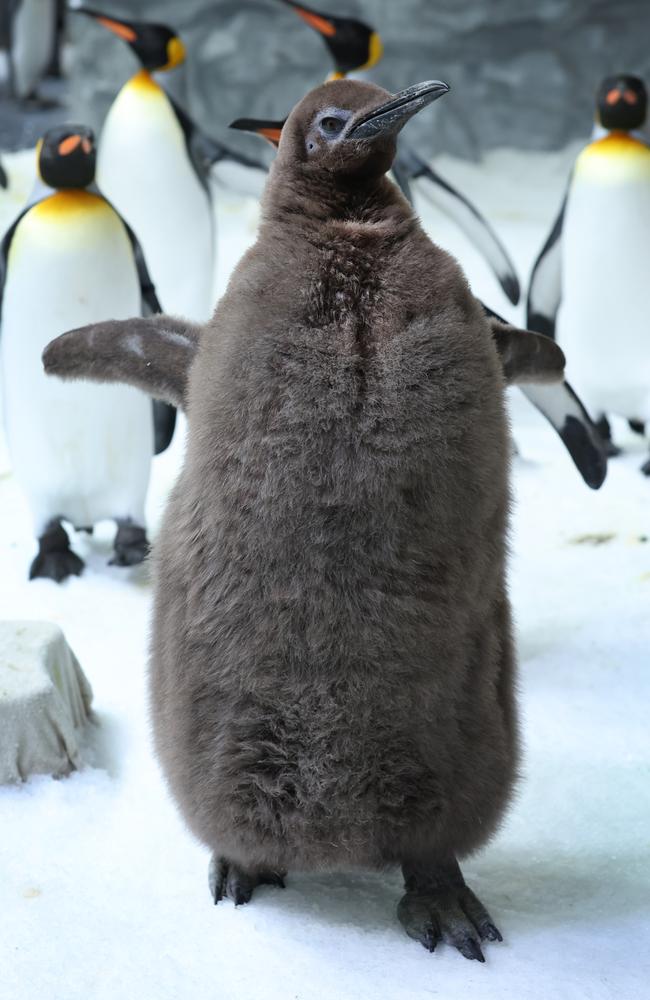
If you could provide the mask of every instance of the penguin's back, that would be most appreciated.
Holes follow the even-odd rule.
[[[97,176],[99,186],[133,228],[141,242],[158,295],[165,311],[178,312],[193,319],[204,320],[210,315],[212,304],[213,226],[210,201],[189,158],[184,135],[173,108],[163,89],[144,70],[126,83],[111,106],[103,127],[98,153]]]
[[[633,418],[650,420],[650,355],[647,349],[647,320],[650,302],[647,290],[647,276],[650,265],[650,148],[627,133],[612,133],[588,145],[578,157],[566,207],[563,237],[563,303],[560,315],[558,339],[565,348],[569,362],[568,374],[587,403],[597,411],[615,412]]]
[[[41,352],[52,338],[70,329],[106,318],[127,318],[141,311],[140,291],[133,251],[123,223],[104,199],[85,190],[59,191],[32,207],[18,224],[9,248],[3,301],[2,344],[3,397],[7,438],[14,471],[27,493],[37,526],[56,514],[67,517],[76,525],[92,524],[103,518],[141,515],[153,449],[150,404],[143,392],[124,386],[94,386],[78,382],[69,385],[47,377],[42,369]]]
[[[335,226],[319,248],[260,245],[236,271],[194,368],[189,414],[192,430],[188,460],[169,509],[158,555],[158,594],[152,674],[152,706],[157,745],[173,790],[196,834],[232,858],[296,867],[381,865],[431,844],[466,852],[493,829],[507,796],[514,764],[509,613],[504,588],[504,544],[507,507],[507,437],[499,365],[486,325],[456,265],[417,231],[397,247],[390,234]]]

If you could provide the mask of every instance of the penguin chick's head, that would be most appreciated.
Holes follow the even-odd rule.
[[[375,65],[383,56],[383,47],[379,34],[364,22],[351,18],[333,16],[310,8],[290,0],[281,0],[286,4],[307,24],[319,33],[332,56],[335,66],[335,77],[339,78],[350,72],[368,69]]]
[[[75,7],[70,10],[88,15],[123,40],[127,42],[138,58],[143,68],[149,71],[166,71],[174,68],[185,60],[185,48],[182,41],[172,29],[163,24],[123,20],[86,7]]]
[[[627,74],[619,74],[615,76],[606,77],[601,83],[597,92],[597,119],[605,129],[629,131],[639,128],[645,123],[647,108],[647,92],[643,81],[638,77]]]
[[[309,93],[292,111],[283,127],[279,148],[278,164],[300,163],[309,174],[325,173],[351,177],[376,177],[390,169],[396,150],[397,135],[409,119],[421,109],[449,91],[449,87],[441,81],[425,81],[393,95],[371,83],[355,80],[335,80],[322,85]]]
[[[93,182],[95,174],[96,154],[95,137],[91,129],[80,125],[66,125],[55,127],[47,131],[37,146],[38,170],[41,178],[48,186],[57,189],[85,188]]]

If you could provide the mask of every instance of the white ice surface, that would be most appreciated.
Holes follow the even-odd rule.
[[[616,422],[615,431],[631,452],[610,465],[609,479],[598,494],[585,488],[556,436],[518,393],[513,395],[515,433],[522,456],[515,461],[511,586],[518,631],[525,762],[519,792],[505,825],[490,846],[464,864],[465,876],[496,918],[506,941],[486,947],[486,966],[468,962],[444,946],[431,956],[404,936],[394,916],[401,883],[398,875],[289,876],[286,890],[261,889],[249,907],[212,906],[207,889],[207,853],[187,833],[167,795],[151,751],[145,703],[145,663],[151,588],[145,571],[109,568],[111,528],[94,540],[75,537],[74,546],[89,563],[85,574],[61,587],[46,581],[27,582],[26,571],[35,548],[24,503],[5,463],[0,460],[0,605],[3,617],[39,617],[60,623],[89,677],[101,726],[95,749],[97,766],[60,781],[42,778],[0,792],[0,998],[63,1000],[385,1000],[438,997],[442,1000],[633,1000],[650,996],[650,742],[647,723],[650,688],[650,541],[650,483],[637,472],[645,447]],[[437,167],[477,202],[506,241],[524,281],[560,199],[571,156],[534,157],[498,152],[481,167],[442,160]],[[461,256],[477,293],[513,317],[495,282],[462,237],[421,202],[431,234]],[[254,235],[256,206],[230,198],[220,205],[222,277]],[[154,535],[162,503],[178,466],[181,442],[156,460],[148,512]]]

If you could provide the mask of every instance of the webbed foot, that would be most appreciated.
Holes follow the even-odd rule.
[[[398,917],[408,935],[418,941],[432,953],[440,941],[453,946],[465,957],[470,960],[485,961],[481,946],[482,941],[501,941],[502,937],[486,909],[465,883],[456,861],[441,866],[403,865],[406,893],[398,905]]]
[[[148,555],[150,549],[146,534],[145,529],[129,520],[118,521],[118,527],[114,543],[114,554],[108,565],[125,566],[133,566],[143,562]]]
[[[60,583],[69,576],[82,574],[84,562],[71,550],[68,535],[58,519],[48,523],[44,532],[39,538],[39,550],[30,567],[29,579],[48,578]]]
[[[285,887],[284,878],[285,872],[259,871],[247,871],[242,867],[214,854],[210,862],[208,879],[210,891],[215,905],[226,897],[231,898],[235,905],[241,905],[249,902],[256,886],[268,884],[281,888]]]

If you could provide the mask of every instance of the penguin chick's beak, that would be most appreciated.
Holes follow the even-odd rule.
[[[364,139],[397,134],[410,118],[423,108],[448,92],[450,87],[442,81],[425,81],[400,92],[388,101],[364,115],[353,123],[347,134],[347,138]]]

